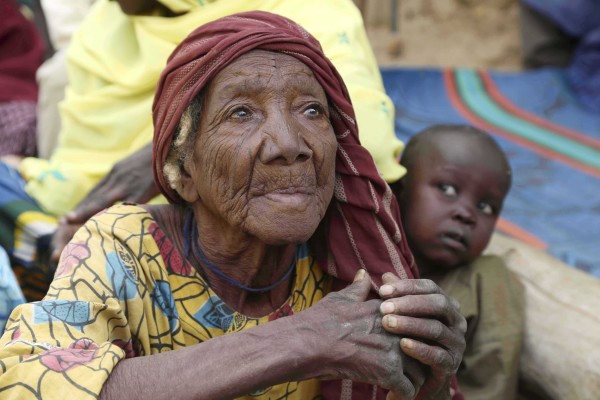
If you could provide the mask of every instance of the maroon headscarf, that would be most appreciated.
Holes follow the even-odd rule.
[[[0,0],[0,102],[17,101],[27,101],[36,102],[38,89],[35,77],[36,71],[43,61],[44,49],[42,38],[34,24],[22,15],[15,0]]]
[[[315,251],[315,256],[323,269],[338,279],[337,288],[352,280],[359,268],[365,268],[378,284],[384,272],[393,272],[402,278],[413,278],[419,276],[401,226],[397,203],[389,187],[379,174],[369,152],[360,145],[355,116],[347,89],[335,68],[325,56],[317,40],[296,23],[284,17],[261,11],[253,11],[228,16],[201,26],[190,34],[172,53],[158,83],[153,106],[153,113],[155,132],[153,146],[153,173],[158,186],[170,202],[179,203],[184,202],[169,184],[162,171],[182,114],[195,96],[222,70],[241,55],[256,49],[284,53],[294,57],[308,66],[326,93],[332,109],[331,121],[338,143],[336,158],[336,180],[334,196],[326,217],[323,249]]]

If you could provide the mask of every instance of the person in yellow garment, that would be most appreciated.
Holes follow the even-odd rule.
[[[15,267],[22,272],[30,272],[40,265],[45,266],[47,237],[55,232],[56,219],[65,216],[54,238],[56,256],[75,230],[90,216],[118,201],[147,202],[159,194],[149,174],[151,153],[149,144],[152,136],[150,109],[154,88],[168,55],[183,38],[196,27],[224,16],[247,10],[263,10],[286,16],[299,23],[319,40],[326,54],[338,68],[348,87],[360,127],[362,144],[370,151],[380,172],[387,181],[395,181],[404,174],[396,159],[402,147],[394,132],[394,110],[392,102],[385,94],[377,64],[367,39],[361,15],[351,0],[218,0],[210,1],[186,0],[120,1],[99,0],[74,36],[68,52],[69,84],[61,109],[62,129],[58,145],[49,160],[26,158],[16,165],[24,180],[24,188],[29,197],[26,216],[16,216],[14,241],[2,244],[12,257]],[[32,290],[24,289],[29,298],[39,297],[44,289],[43,283],[31,282]],[[22,282],[27,280],[28,274],[18,273]],[[19,269],[19,265],[28,265],[28,270]],[[34,261],[39,258],[45,259],[38,263]]]
[[[452,379],[464,352],[466,322],[456,303],[432,281],[419,279],[400,221],[399,207],[365,147],[360,146],[354,112],[344,82],[313,37],[293,21],[271,13],[254,11],[228,16],[198,27],[175,49],[158,83],[153,108],[154,131],[152,173],[168,205],[116,205],[93,217],[76,234],[63,253],[53,282],[45,300],[22,305],[13,311],[0,344],[0,396],[4,399],[231,399],[318,399],[324,380],[344,380],[333,400],[343,398],[386,400],[450,399]],[[371,386],[360,395],[358,383]]]

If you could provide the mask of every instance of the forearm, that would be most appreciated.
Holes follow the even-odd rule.
[[[131,400],[152,398],[157,400],[164,399],[222,399],[235,397],[283,382],[304,380],[315,376],[318,369],[311,361],[314,349],[303,345],[293,317],[286,317],[249,330],[215,338],[200,344],[173,351],[150,356],[123,360],[116,367],[103,388],[100,399],[107,400],[127,398]]]

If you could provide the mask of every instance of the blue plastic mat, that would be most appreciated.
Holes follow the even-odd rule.
[[[507,154],[514,172],[513,185],[505,204],[499,229],[515,236],[528,237],[529,241],[569,264],[600,277],[600,125],[600,116],[581,108],[567,86],[562,71],[553,69],[514,73],[478,71],[473,70],[401,69],[382,69],[385,88],[396,106],[396,132],[398,137],[405,142],[415,133],[435,123],[465,123],[475,125],[492,134]]]

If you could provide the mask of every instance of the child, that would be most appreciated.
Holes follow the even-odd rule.
[[[407,168],[408,174],[393,187],[401,209],[404,228],[422,277],[431,279],[460,302],[462,312],[468,323],[467,346],[457,377],[465,399],[512,399],[516,397],[519,353],[521,348],[524,324],[524,298],[523,287],[498,257],[480,255],[488,243],[511,183],[511,170],[505,155],[491,137],[476,128],[460,125],[436,125],[418,134],[411,139],[402,155],[401,164]]]

